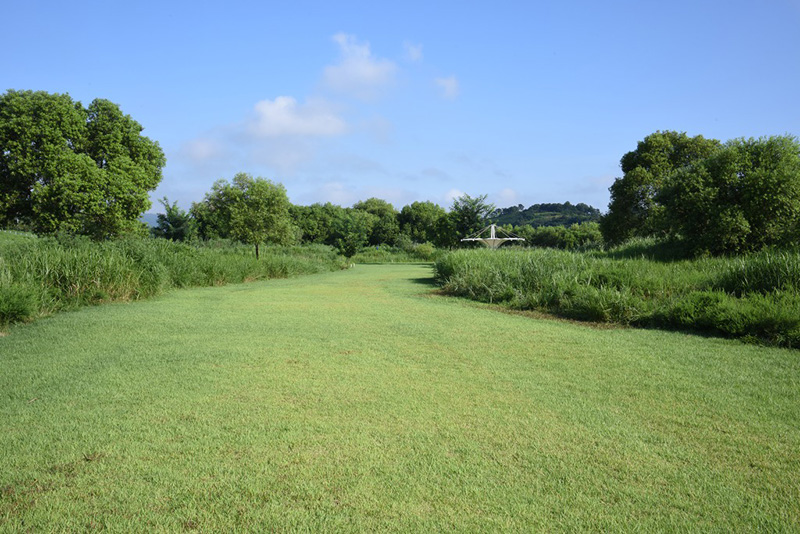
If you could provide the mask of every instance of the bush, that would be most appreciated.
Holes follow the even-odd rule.
[[[37,312],[36,294],[31,288],[15,284],[8,286],[0,286],[0,325],[6,325],[10,323],[24,321],[32,319]]]

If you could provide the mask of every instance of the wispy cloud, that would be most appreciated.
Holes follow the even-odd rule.
[[[464,195],[464,192],[458,189],[451,189],[444,194],[444,199],[448,207],[452,204],[454,200]]]
[[[518,204],[518,193],[514,190],[510,188],[505,188],[497,192],[494,196],[494,201],[498,207],[506,207]]]
[[[341,56],[338,63],[325,67],[323,74],[323,82],[329,89],[361,99],[369,100],[380,96],[381,91],[394,83],[397,67],[395,63],[390,60],[373,56],[369,43],[357,41],[355,36],[343,33],[338,33],[332,37],[339,46]]]
[[[223,144],[215,139],[205,137],[191,140],[185,143],[180,149],[178,155],[193,164],[203,164],[209,161],[215,160],[225,156],[227,152]]]
[[[444,78],[436,78],[434,81],[441,91],[441,96],[446,99],[453,100],[459,96],[460,90],[460,85],[458,80],[454,75]]]
[[[407,41],[403,44],[405,53],[404,54],[404,58],[408,61],[413,62],[417,62],[422,61],[423,57],[423,46],[420,44],[414,44]]]
[[[321,100],[314,100],[299,106],[293,97],[285,96],[280,96],[272,100],[261,100],[254,107],[254,116],[248,125],[247,129],[250,134],[260,137],[305,136],[320,136],[325,137],[343,135],[347,130],[347,123],[335,113],[329,103]]]

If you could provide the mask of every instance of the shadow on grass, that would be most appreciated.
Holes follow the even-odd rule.
[[[430,287],[439,287],[435,279],[432,275],[429,277],[413,278],[409,279],[409,281],[416,284],[423,285]]]

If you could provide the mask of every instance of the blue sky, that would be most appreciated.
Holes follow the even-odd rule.
[[[330,201],[345,206],[376,195],[399,208],[418,199],[449,206],[454,196],[487,194],[498,207],[545,202],[584,202],[605,210],[609,201],[608,188],[619,173],[619,158],[645,136],[657,130],[674,130],[721,139],[800,133],[800,0],[554,1],[415,1],[169,2],[62,2],[29,0],[4,6],[0,44],[6,52],[0,74],[0,89],[27,89],[66,93],[87,105],[93,98],[109,98],[144,126],[144,134],[160,143],[167,156],[163,182],[150,198],[167,197],[185,208],[202,198],[215,180],[243,172],[281,182],[296,205]]]

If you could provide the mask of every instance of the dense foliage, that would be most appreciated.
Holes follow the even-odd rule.
[[[569,227],[563,226],[542,226],[536,227],[526,226],[507,228],[516,235],[525,239],[521,246],[533,247],[556,248],[570,250],[583,250],[601,248],[603,244],[602,236],[597,222],[584,222],[570,225]]]
[[[165,212],[157,214],[157,223],[155,227],[151,228],[151,236],[177,241],[191,241],[197,238],[197,224],[191,214],[182,209],[177,206],[177,202],[170,203],[165,196],[160,202],[164,208]]]
[[[774,247],[792,247],[800,244],[800,145],[794,136],[778,136],[755,139],[734,139],[724,144],[698,136],[691,138],[684,133],[656,132],[639,143],[636,150],[624,155],[620,164],[625,175],[610,186],[611,200],[608,213],[601,219],[600,228],[607,244],[619,244],[633,236],[666,236],[683,246],[689,254],[732,254]]]
[[[87,235],[97,239],[145,231],[137,218],[150,207],[149,192],[155,189],[161,180],[165,157],[159,145],[141,134],[143,127],[108,100],[96,99],[86,108],[66,94],[10,90],[0,97],[0,227],[28,228],[40,233],[66,232]]]
[[[605,241],[611,244],[619,244],[633,236],[648,236],[657,234],[663,228],[663,209],[655,197],[666,179],[673,171],[696,162],[712,154],[720,145],[719,141],[712,139],[706,139],[701,136],[690,137],[685,133],[670,131],[661,132],[657,131],[639,142],[636,149],[623,155],[620,164],[624,176],[617,179],[610,188],[611,199],[607,214],[601,218],[601,228]]]
[[[767,247],[789,247],[800,243],[800,143],[791,136],[731,140],[709,157],[677,170],[666,179],[663,187],[656,197],[668,215],[664,225],[673,236],[683,238],[694,253],[737,253],[763,249]]]
[[[159,239],[133,237],[97,242],[67,235],[39,238],[29,235],[18,235],[0,232],[0,325],[28,319],[83,305],[109,301],[136,300],[156,295],[173,288],[216,285],[307,274],[344,268],[346,264],[336,251],[326,246],[266,247],[258,261],[249,247],[228,241],[215,241],[194,245]]]
[[[501,303],[517,309],[542,310],[575,319],[616,323],[630,325],[704,331],[719,335],[738,337],[795,348],[800,347],[800,251],[786,252],[765,251],[749,256],[663,262],[634,254],[618,249],[610,252],[580,253],[543,249],[523,251],[510,249],[497,251],[481,250],[451,252],[435,263],[436,277],[446,292],[486,302]]]

